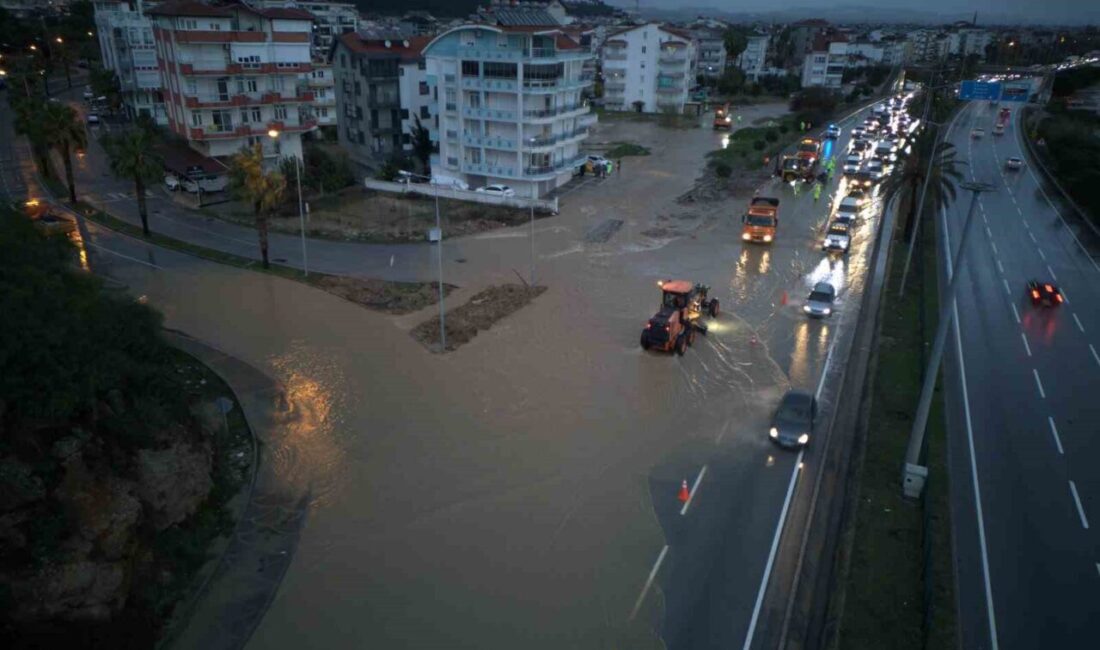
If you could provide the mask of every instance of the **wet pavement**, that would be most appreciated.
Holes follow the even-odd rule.
[[[535,276],[548,293],[451,355],[431,355],[406,333],[416,323],[368,311],[304,285],[176,254],[93,226],[91,248],[97,271],[121,282],[165,313],[166,324],[245,361],[281,383],[299,423],[265,453],[275,473],[309,489],[308,516],[282,585],[249,644],[255,648],[330,647],[660,647],[713,647],[743,642],[796,456],[770,446],[766,423],[780,395],[791,385],[814,390],[832,340],[856,319],[875,219],[862,220],[850,256],[829,261],[818,250],[828,202],[772,186],[781,198],[779,240],[769,248],[741,244],[739,218],[748,197],[683,208],[673,200],[689,188],[705,152],[720,145],[722,135],[707,130],[667,131],[645,123],[623,122],[601,127],[600,139],[636,141],[653,149],[653,156],[628,159],[622,175],[579,188],[562,199],[562,216],[535,224]],[[724,311],[683,358],[642,352],[637,344],[642,326],[658,305],[657,280],[674,276],[710,284]],[[531,266],[531,242],[525,227],[445,243],[446,279],[471,286],[511,280]],[[432,248],[311,242],[310,258],[318,267],[406,278],[431,278]],[[821,278],[831,278],[839,291],[838,313],[829,321],[806,321],[801,312],[801,298]],[[653,239],[642,234],[658,217],[685,215],[679,238]],[[585,237],[609,218],[624,222],[604,243]],[[698,478],[689,511],[675,499],[681,482]],[[153,229],[163,232],[171,223],[154,218]]]

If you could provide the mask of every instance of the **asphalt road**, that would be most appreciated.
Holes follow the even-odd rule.
[[[96,268],[164,312],[167,324],[266,371],[286,385],[295,423],[284,444],[264,451],[264,460],[309,489],[314,499],[285,582],[252,639],[253,647],[347,646],[365,643],[396,647],[596,647],[617,644],[648,648],[660,635],[669,648],[750,647],[781,516],[798,478],[818,471],[813,450],[804,457],[774,448],[766,438],[767,422],[780,395],[791,385],[822,393],[822,418],[830,414],[830,374],[822,378],[831,345],[852,332],[865,282],[875,217],[860,221],[850,256],[829,260],[819,250],[821,230],[843,190],[835,180],[818,204],[806,190],[796,197],[789,187],[765,187],[782,198],[779,239],[769,248],[739,242],[741,200],[697,207],[697,229],[660,241],[640,234],[656,210],[669,209],[690,180],[667,173],[670,165],[698,164],[700,149],[719,147],[723,135],[702,130],[673,133],[652,131],[654,155],[635,162],[628,173],[570,194],[560,217],[538,225],[538,278],[552,288],[540,299],[446,358],[429,354],[406,333],[418,320],[371,313],[301,284],[207,262],[92,226],[89,247]],[[642,353],[637,334],[657,303],[656,279],[673,277],[708,282],[724,312],[684,358]],[[514,279],[512,268],[525,269],[531,251],[525,227],[448,243],[447,275],[472,284]],[[431,278],[430,246],[379,247],[310,241],[317,267],[412,279]],[[171,210],[167,199],[153,199],[153,230],[228,246],[221,225]],[[78,166],[78,193],[89,192],[132,212],[125,183],[105,177],[95,146]],[[800,304],[814,282],[829,278],[840,290],[836,314],[829,321],[806,321]],[[605,245],[586,242],[585,233],[611,216],[626,220],[622,232]],[[693,486],[688,508],[675,499],[682,480]],[[18,173],[35,192],[28,160]]]
[[[945,375],[949,431],[949,463],[958,573],[962,648],[1095,648],[1100,631],[1100,540],[1094,527],[1100,520],[1100,440],[1096,435],[1100,421],[1100,359],[1097,355],[1100,330],[1100,278],[1095,235],[1076,221],[1070,210],[1054,201],[1056,193],[1041,186],[1037,170],[1005,171],[1004,158],[1025,156],[1017,110],[1004,137],[990,136],[995,114],[989,106],[978,102],[962,111],[948,137],[969,164],[968,177],[994,184],[995,190],[982,196],[968,244],[956,304],[958,319],[948,346]],[[1057,281],[1068,301],[1058,309],[1034,308],[1024,294],[1027,279]],[[952,245],[958,244],[970,194],[962,191],[958,200],[941,217]],[[985,138],[970,138],[973,126],[986,128]]]

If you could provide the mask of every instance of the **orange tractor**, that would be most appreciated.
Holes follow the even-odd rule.
[[[666,280],[657,282],[662,291],[662,299],[660,309],[646,324],[642,332],[640,342],[642,348],[646,350],[654,349],[683,355],[687,347],[693,344],[696,331],[705,335],[708,327],[700,321],[704,314],[714,318],[719,314],[719,300],[708,298],[709,287],[684,280]]]

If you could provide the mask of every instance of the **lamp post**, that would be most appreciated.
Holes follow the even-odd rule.
[[[308,262],[305,229],[305,222],[302,193],[301,188],[300,158],[297,156],[293,156],[295,163],[296,181],[300,223],[300,232],[303,261],[303,272],[305,277],[308,277]],[[273,141],[277,143],[280,132],[273,128],[268,131],[268,135]]]
[[[947,336],[948,327],[953,314],[959,276],[966,259],[966,245],[980,194],[994,190],[994,185],[977,182],[963,182],[960,187],[971,192],[971,202],[952,264],[948,287],[942,298],[937,328],[910,436],[907,447],[903,472],[903,490],[906,497],[917,498],[921,495],[928,469],[920,464],[920,460],[931,401]]]
[[[412,178],[427,180],[433,187],[433,194],[435,202],[435,210],[436,226],[435,230],[437,247],[437,261],[439,304],[440,338],[440,354],[446,352],[444,292],[443,283],[442,254],[443,240],[439,202],[438,187],[431,180],[430,176],[423,175],[399,169],[398,175],[407,181]]]

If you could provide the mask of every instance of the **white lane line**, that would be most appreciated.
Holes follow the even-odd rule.
[[[1100,575],[1100,563],[1098,563],[1096,564],[1098,575]]]
[[[1069,304],[1069,299],[1067,294],[1064,289],[1065,288],[1060,288],[1060,291],[1065,303]]]
[[[716,444],[720,444],[722,440],[728,431],[731,426],[732,420],[727,420],[724,426],[722,431],[719,435],[716,440]]]
[[[1033,374],[1038,390],[1040,394],[1041,398],[1045,399],[1046,395],[1041,381],[1036,369],[1033,368]]]
[[[999,259],[999,258],[995,260],[999,271],[1003,276],[1004,273],[1004,269],[1002,263]]]
[[[1097,364],[1100,365],[1100,356],[1094,346],[1090,342],[1089,347],[1091,352]]]
[[[799,451],[799,453],[795,461],[786,496],[775,531],[769,554],[761,581],[746,637],[743,646],[743,650],[749,650],[752,644],[755,631],[767,586],[774,563],[784,524],[802,464],[804,453],[804,449]]]
[[[961,385],[970,464],[972,476],[972,486],[975,498],[975,509],[978,527],[980,549],[991,650],[998,650],[999,646],[992,591],[984,519],[984,515],[978,474],[970,404],[969,402],[965,363],[961,338],[957,300],[952,300],[953,324]],[[944,240],[947,252],[951,250],[950,235],[947,225],[946,209],[941,209],[941,219],[944,235]],[[945,256],[949,280],[953,274],[950,256]]]
[[[1088,522],[1079,497],[1074,481],[1070,480],[1069,484],[1072,495],[1075,502],[1078,513],[1080,517],[1083,528],[1087,530],[1089,527]]]
[[[1046,261],[1046,257],[1042,249],[1043,248],[1037,248],[1037,251],[1040,257],[1045,261]]]
[[[1021,320],[1017,309],[1015,305],[1015,304],[1010,303],[1014,316],[1015,319],[1018,324],[1021,323]]]
[[[666,544],[661,551],[654,565],[651,570],[643,588],[637,599],[630,616],[629,620],[634,620],[644,600],[646,595],[652,584],[663,561],[670,547]]]
[[[1037,241],[1033,233],[1029,230],[1028,234],[1032,241],[1037,244]]]
[[[985,230],[988,237],[992,238],[992,234],[990,229],[987,224],[985,227]]]
[[[689,493],[688,498],[685,502],[680,512],[681,515],[685,515],[692,502],[698,488],[707,470],[707,465],[704,465],[701,469],[696,478]]]
[[[1003,278],[1002,279],[1003,285],[1007,294],[1011,295],[1011,290],[1008,284],[1007,279]]]
[[[1047,269],[1050,275],[1053,280],[1057,281],[1057,277],[1055,273],[1048,263],[1047,268]]]
[[[993,251],[995,255],[998,254],[999,254],[998,251],[996,244],[993,242],[991,242],[991,246]]]
[[[1075,322],[1080,331],[1083,333],[1085,332],[1085,329],[1082,324],[1075,312],[1072,315]]]
[[[838,334],[834,334],[834,338],[830,344],[815,393],[815,400],[820,401],[826,379],[831,363],[834,349],[838,338]]]
[[[1029,222],[1025,219],[1022,219],[1023,224],[1025,228],[1025,229],[1030,230],[1030,226]],[[1022,212],[1021,215],[1022,217]]]
[[[1063,447],[1053,418],[1054,417],[1048,416],[1048,422],[1053,436],[1056,443],[1057,448],[1060,455],[1064,455]]]
[[[986,216],[983,211],[981,216],[983,221],[986,225],[988,225],[988,221]],[[988,232],[988,227],[987,230]]]
[[[1027,338],[1025,333],[1021,332],[1021,337],[1028,357],[1031,357],[1032,355],[1031,349],[1028,343]]]

